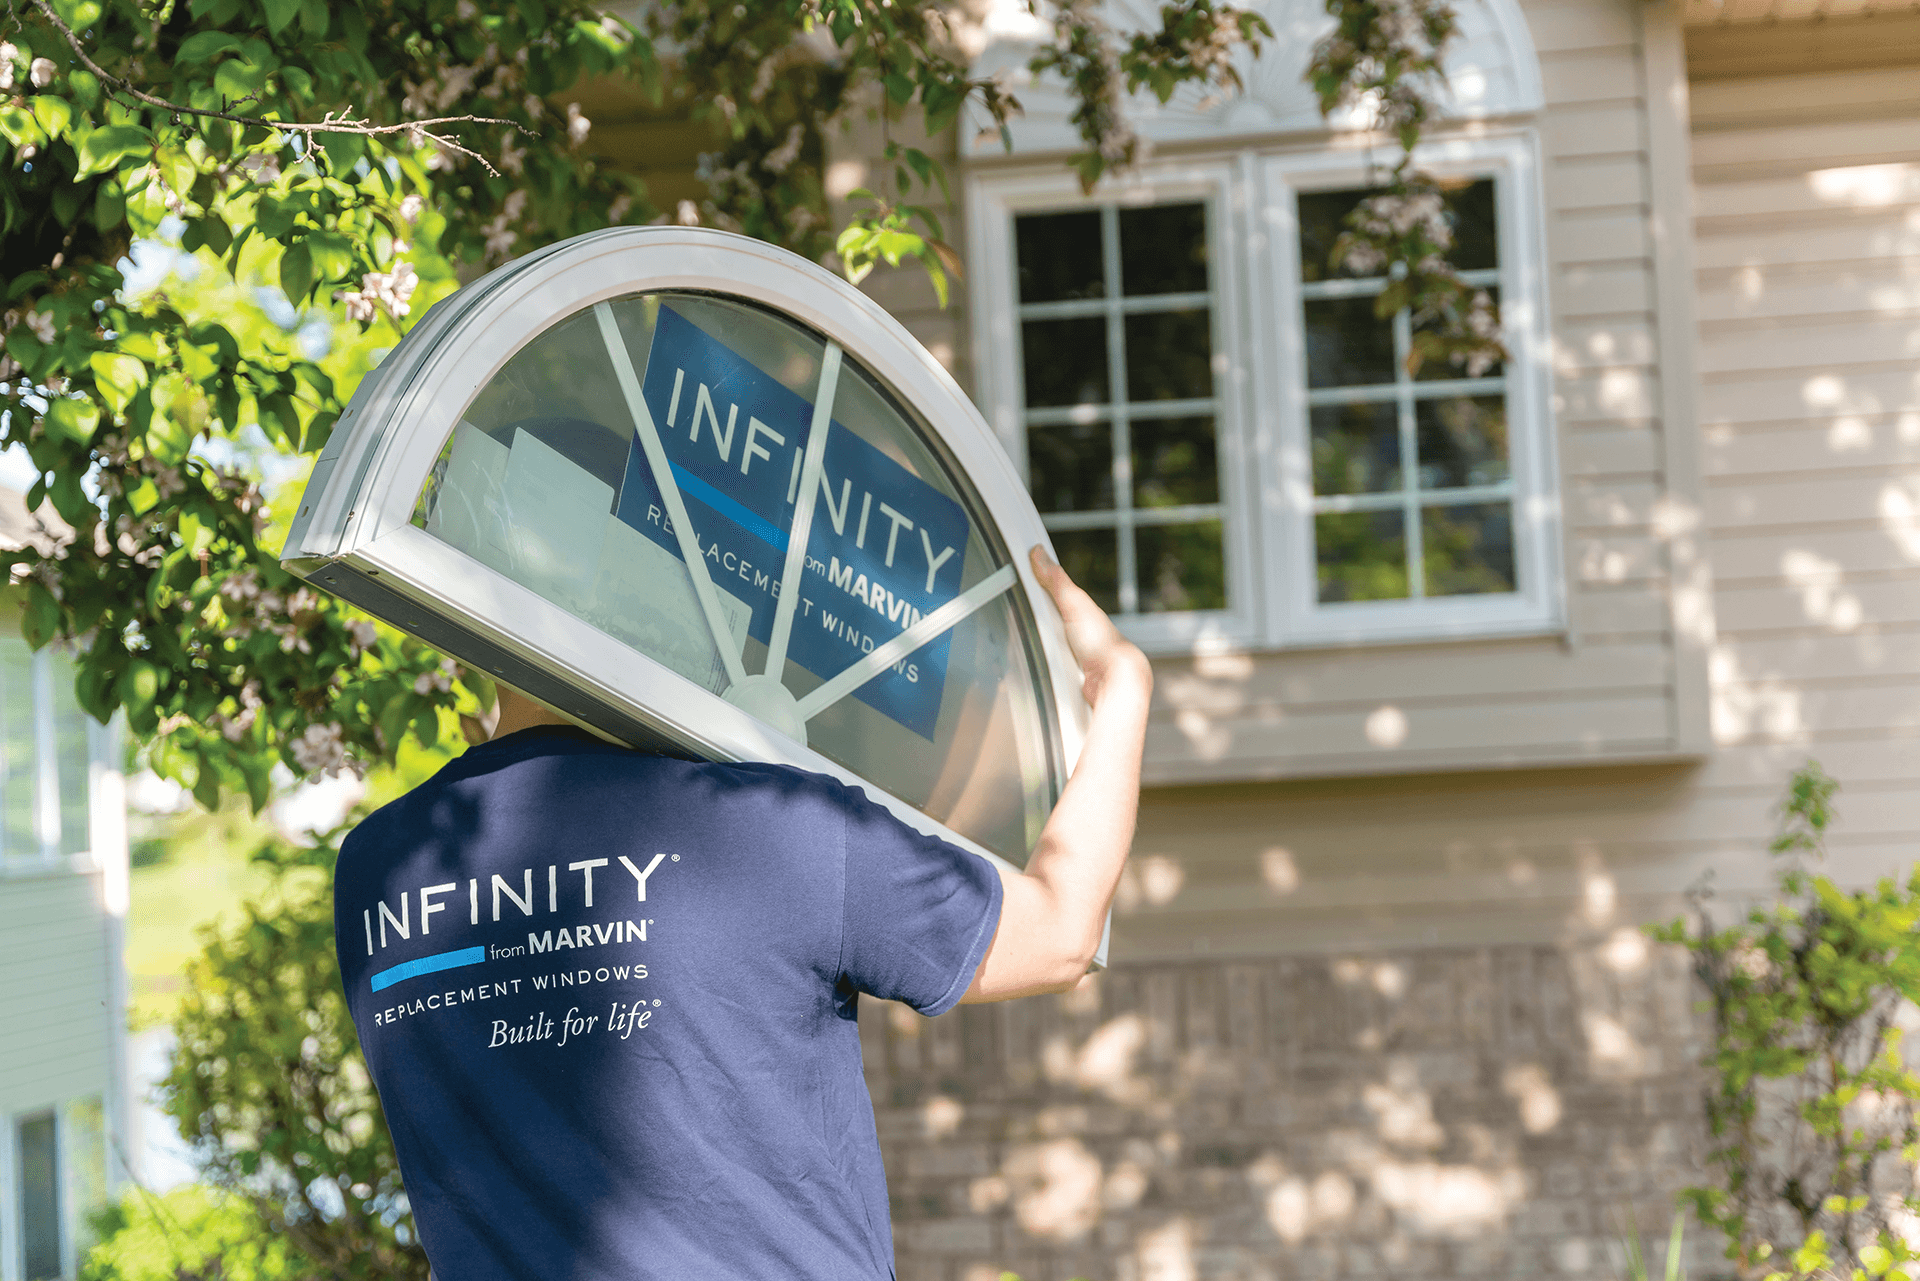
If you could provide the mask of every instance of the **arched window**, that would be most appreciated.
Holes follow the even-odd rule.
[[[1398,152],[1342,120],[1322,121],[1303,73],[1311,48],[1330,21],[1317,2],[1257,4],[1278,33],[1260,59],[1243,59],[1244,94],[1218,100],[1186,88],[1164,107],[1145,96],[1133,103],[1133,121],[1154,152],[1143,165],[1085,195],[1062,159],[1078,146],[1061,86],[1024,77],[1036,31],[1017,14],[995,15],[975,71],[1007,74],[1027,111],[1010,128],[1011,150],[985,128],[969,129],[969,227],[975,272],[978,395],[996,432],[1021,467],[1065,562],[1145,645],[1164,650],[1221,645],[1262,647],[1546,631],[1561,625],[1555,470],[1548,387],[1543,222],[1533,118],[1542,106],[1537,62],[1521,16],[1510,0],[1475,0],[1460,7],[1461,35],[1450,48],[1447,112],[1416,159],[1446,185],[1458,267],[1501,302],[1509,360],[1475,378],[1455,367],[1408,368],[1409,317],[1373,314],[1386,281],[1332,268],[1328,256],[1346,213],[1383,179]],[[1115,4],[1116,26],[1152,24],[1151,6]]]

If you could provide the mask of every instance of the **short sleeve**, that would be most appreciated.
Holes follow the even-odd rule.
[[[1003,888],[998,870],[987,859],[910,827],[851,786],[846,795],[846,857],[841,972],[854,989],[884,999],[900,1001],[928,1016],[944,1013],[960,1001],[990,946],[999,921]]]

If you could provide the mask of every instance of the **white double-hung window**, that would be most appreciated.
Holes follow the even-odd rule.
[[[1242,151],[1211,162],[1161,163],[1086,197],[1063,168],[976,173],[972,201],[981,400],[1029,484],[1065,566],[1148,647],[1285,646],[1552,631],[1560,619],[1553,448],[1543,355],[1542,238],[1529,134],[1448,142],[1421,161],[1444,182],[1455,266],[1501,304],[1508,358],[1482,371],[1409,359],[1417,332],[1409,313],[1375,314],[1386,279],[1334,266],[1333,249],[1349,212],[1378,187],[1364,154]]]

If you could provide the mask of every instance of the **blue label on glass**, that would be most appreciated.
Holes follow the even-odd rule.
[[[766,644],[771,634],[813,409],[808,401],[664,305],[659,312],[642,388],[714,583],[751,606],[749,634]],[[830,678],[959,594],[969,526],[962,507],[835,420],[827,433],[821,490],[816,500],[787,656],[822,679]],[[947,632],[858,688],[853,697],[931,740],[944,688],[951,637]],[[616,515],[677,556],[680,548],[637,435],[630,452]]]

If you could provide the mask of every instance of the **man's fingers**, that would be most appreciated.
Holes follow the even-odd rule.
[[[1104,610],[1037,544],[1030,555],[1037,576],[1048,591],[1060,612],[1070,648],[1083,667],[1099,660],[1118,638],[1117,632]]]
[[[1047,552],[1042,545],[1034,545],[1029,555],[1036,575],[1047,590],[1070,628],[1090,608],[1104,616],[1088,594],[1075,583],[1063,568]]]

